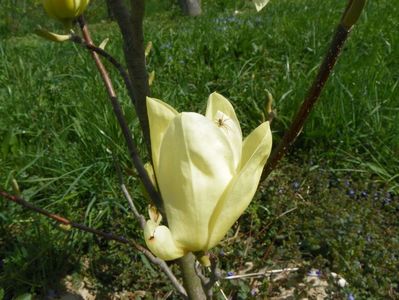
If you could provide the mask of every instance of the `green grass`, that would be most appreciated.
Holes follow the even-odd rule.
[[[225,248],[242,257],[243,239],[250,232],[260,232],[269,223],[269,230],[253,237],[261,242],[247,256],[261,268],[265,262],[260,259],[261,246],[268,249],[267,266],[279,266],[293,260],[342,273],[351,284],[351,291],[363,299],[384,298],[397,295],[398,284],[394,269],[398,262],[397,196],[392,196],[392,205],[382,205],[388,191],[399,191],[399,162],[398,45],[398,7],[390,1],[368,1],[366,10],[352,34],[317,106],[291,154],[272,178],[240,223],[244,229],[239,241]],[[55,44],[42,40],[30,33],[36,24],[61,31],[54,23],[44,18],[39,6],[27,5],[0,11],[0,183],[2,188],[11,189],[12,179],[16,180],[24,197],[37,205],[91,226],[114,231],[139,240],[141,235],[119,191],[113,165],[113,155],[117,156],[127,174],[134,174],[126,153],[124,143],[92,61],[84,50],[69,43]],[[148,70],[156,73],[152,94],[182,110],[203,112],[208,95],[216,90],[233,101],[245,134],[261,122],[268,90],[274,95],[277,117],[273,124],[275,144],[279,141],[315,75],[345,3],[310,0],[294,1],[282,0],[273,2],[257,15],[246,1],[220,1],[204,1],[204,15],[196,19],[181,17],[178,8],[166,1],[159,7],[155,1],[149,1],[144,37],[155,45],[148,59]],[[143,257],[121,246],[101,241],[80,232],[62,231],[47,220],[1,200],[0,205],[0,257],[5,263],[0,272],[0,285],[9,296],[28,292],[43,293],[55,288],[53,278],[61,278],[67,274],[91,277],[96,289],[106,293],[114,284],[119,289],[169,289],[148,264],[142,264]],[[103,20],[104,8],[94,2],[88,15],[95,40],[99,42],[109,37],[108,51],[122,61],[121,43],[116,24]],[[139,145],[141,140],[135,115],[121,80],[113,70],[112,75],[129,122]],[[129,177],[128,182],[141,211],[145,211],[146,204],[139,191],[137,178]],[[299,204],[290,184],[295,180],[301,181],[301,192],[308,205]],[[240,268],[245,260],[227,260],[221,259],[225,271]],[[224,288],[236,293],[247,293],[248,283],[233,285],[225,283]],[[294,206],[299,206],[284,223],[273,218]],[[327,188],[331,176],[341,178],[340,188]],[[368,234],[376,241],[371,246],[359,238]],[[351,187],[341,184],[346,177],[350,179]],[[355,189],[356,198],[347,195],[350,189]],[[366,200],[358,195],[367,190]],[[283,196],[277,192],[281,188],[286,191]],[[310,186],[311,194],[306,193],[306,186]],[[308,167],[310,159],[317,163]],[[132,267],[140,271],[132,275]],[[30,18],[15,17],[29,14]],[[298,245],[305,240],[307,247]],[[109,271],[99,272],[101,266]],[[364,259],[370,262],[365,269]],[[376,201],[373,193],[380,193]]]

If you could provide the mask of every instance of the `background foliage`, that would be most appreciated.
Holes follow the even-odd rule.
[[[353,294],[363,299],[392,299],[398,296],[399,243],[398,220],[399,129],[398,74],[398,8],[393,1],[369,1],[364,14],[350,39],[319,103],[290,156],[270,178],[240,222],[239,234],[234,242],[224,244],[216,250],[226,271],[237,271],[250,260],[258,269],[299,265],[305,270],[314,267],[342,274],[351,285],[342,295]],[[85,51],[72,44],[56,44],[43,41],[31,33],[38,24],[61,33],[62,29],[46,18],[38,2],[2,0],[0,14],[0,179],[2,188],[12,189],[13,180],[18,183],[23,197],[39,206],[97,228],[108,229],[139,240],[141,235],[120,193],[114,173],[113,156],[117,156],[128,176],[128,183],[143,213],[146,205],[137,188],[138,183],[127,157],[123,141],[93,63]],[[156,73],[152,94],[183,110],[204,111],[207,95],[216,90],[233,101],[246,134],[262,120],[268,90],[274,95],[277,116],[273,124],[274,138],[277,143],[314,77],[345,4],[344,2],[307,0],[273,2],[261,13],[255,15],[251,4],[244,1],[203,1],[204,15],[197,18],[184,18],[173,2],[148,1],[144,36],[154,44],[148,60],[148,70]],[[118,290],[155,289],[161,292],[170,288],[141,255],[123,247],[79,232],[62,230],[49,221],[2,200],[0,206],[0,288],[8,298],[27,292],[43,294],[59,289],[57,279],[72,273],[78,280],[87,275],[94,290],[105,295],[114,287]],[[108,17],[102,1],[93,1],[87,16],[96,42],[110,37],[107,50],[122,61],[121,42],[116,25]],[[134,113],[120,79],[114,73],[115,83],[137,142],[142,143]],[[224,289],[239,297],[251,294],[253,282],[223,282]],[[260,295],[273,295],[275,286],[264,279]],[[275,218],[290,208],[297,208],[285,217]]]

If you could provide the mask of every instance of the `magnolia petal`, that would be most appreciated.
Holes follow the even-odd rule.
[[[170,123],[179,113],[172,107],[166,103],[160,100],[153,98],[147,97],[147,106],[149,122],[152,153],[152,157],[154,165],[154,169],[157,174],[161,143],[165,133]]]
[[[235,122],[238,128],[240,128],[240,124],[239,123],[233,107],[229,101],[225,97],[220,94],[216,92],[213,92],[209,97],[208,99],[206,113],[206,117],[213,121],[215,116],[218,111],[224,112],[223,113],[225,114]]]
[[[144,228],[144,236],[146,244],[150,251],[158,257],[164,260],[172,260],[176,259],[185,255],[184,249],[178,246],[175,242],[168,227],[164,226],[160,226],[155,222],[148,220]]]
[[[220,200],[212,216],[209,224],[210,238],[208,244],[208,249],[216,245],[224,236],[230,228],[244,211],[251,201],[257,189],[263,168],[270,154],[272,143],[272,137],[270,129],[269,122],[264,122],[253,131],[245,140],[243,146],[243,161],[237,174],[231,182],[229,186]]]
[[[159,225],[160,224],[162,220],[162,216],[154,205],[149,205],[148,208],[148,213],[151,221],[157,225]]]
[[[161,193],[164,200],[164,206],[168,221],[168,225],[175,240],[191,251],[200,251],[207,245],[209,220],[217,202],[235,173],[235,168],[233,164],[233,152],[230,144],[226,137],[214,124],[211,120],[197,113],[182,113],[171,122],[164,136],[161,147],[161,153],[157,178]]]
[[[260,11],[262,9],[268,4],[269,0],[253,0],[253,2],[255,6],[257,11]]]
[[[234,153],[234,163],[236,167],[237,167],[241,157],[242,143],[242,133],[240,125],[234,109],[230,102],[224,97],[218,93],[214,92],[209,96],[207,106],[206,113],[206,117],[214,122],[217,127],[226,135],[232,146]]]
[[[250,135],[246,137],[243,143],[243,149],[240,164],[239,171],[246,165],[247,165],[249,160],[252,159],[252,156],[255,155],[260,147],[264,147],[264,151],[268,154],[266,160],[270,154],[272,146],[272,136],[270,128],[270,122],[265,122],[252,131]],[[263,142],[263,146],[259,145]]]

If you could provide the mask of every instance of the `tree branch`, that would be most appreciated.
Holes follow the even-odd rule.
[[[140,158],[135,144],[119,103],[111,81],[109,75],[96,52],[90,51],[105,85],[110,101],[117,119],[122,131],[129,151],[130,157],[150,197],[159,211],[163,212],[163,207],[160,195],[156,190],[151,181]],[[85,42],[89,45],[93,45],[89,30],[82,16],[78,19]]]
[[[125,198],[128,202],[130,207],[132,210],[134,215],[140,226],[143,230],[146,224],[146,220],[144,216],[138,212],[138,211],[130,194],[125,184],[124,185],[124,181],[121,169],[119,164],[116,160],[116,158],[114,158],[115,169],[118,176],[120,186],[122,191]]]
[[[366,4],[366,0],[349,0],[347,5],[342,15],[341,19],[326,55],[320,67],[317,75],[303,103],[294,118],[291,126],[277,147],[272,153],[264,169],[261,177],[261,181],[267,178],[267,177],[276,166],[281,159],[287,152],[289,148],[294,142],[301,131],[314,105],[319,98],[323,88],[329,77],[336,63],[344,44],[348,37],[349,33],[354,25],[358,20]]]
[[[339,25],[336,31],[328,51],[316,77],[312,84],[310,89],[303,103],[294,118],[292,124],[289,129],[284,135],[283,138],[275,150],[274,149],[262,173],[261,181],[265,180],[278,163],[287,152],[290,147],[294,142],[301,131],[305,122],[307,119],[314,105],[318,99],[325,84],[326,83],[337,60],[350,31],[341,25]]]
[[[110,232],[106,232],[96,229],[87,226],[82,224],[71,221],[63,217],[56,214],[51,213],[48,211],[39,207],[37,207],[20,197],[12,195],[0,189],[0,196],[7,200],[11,201],[28,209],[34,211],[47,217],[59,223],[90,233],[100,236],[108,240],[113,240],[120,243],[125,244],[131,245],[137,250],[144,254],[149,260],[160,268],[165,274],[179,293],[184,297],[187,297],[187,293],[183,287],[179,282],[170,269],[164,261],[156,257],[147,249],[134,241],[121,236],[116,235]]]
[[[151,156],[151,149],[148,118],[146,103],[146,97],[150,95],[148,80],[148,76],[146,71],[144,47],[143,25],[143,21],[145,6],[144,0],[134,0],[130,1],[130,11],[126,6],[122,0],[107,0],[109,6],[119,26],[123,39],[123,46],[124,54],[130,77],[133,85],[132,92],[131,99],[136,109],[137,115],[139,119],[148,151],[149,155]]]
[[[123,65],[114,58],[113,56],[103,49],[98,47],[93,44],[88,43],[79,36],[75,34],[74,34],[72,35],[71,36],[71,41],[77,44],[79,44],[91,51],[95,52],[99,55],[103,57],[111,63],[118,71],[123,79],[128,92],[131,99],[133,96],[133,86],[128,73]]]

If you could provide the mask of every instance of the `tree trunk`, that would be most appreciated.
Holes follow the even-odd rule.
[[[202,12],[201,7],[201,0],[179,0],[179,3],[184,14],[190,16],[196,16],[201,15]]]

